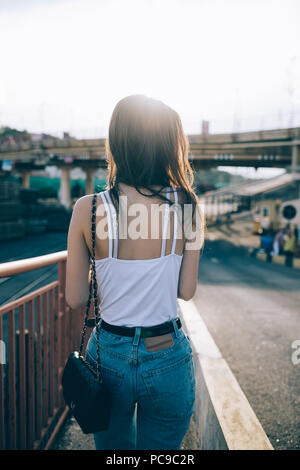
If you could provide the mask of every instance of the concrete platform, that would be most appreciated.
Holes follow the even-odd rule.
[[[195,417],[197,441],[198,448],[205,450],[272,450],[273,448],[261,425],[228,365],[215,343],[192,300],[186,302],[180,299],[178,302],[185,331],[189,336],[193,347],[197,392],[195,406]]]
[[[70,417],[66,422],[62,430],[58,436],[55,443],[53,450],[95,450],[93,436],[84,434],[81,430],[74,417]],[[197,450],[197,440],[196,425],[194,417],[192,417],[189,429],[183,441],[181,449],[184,450]]]

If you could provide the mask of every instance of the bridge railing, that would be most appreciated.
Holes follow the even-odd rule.
[[[62,395],[61,378],[64,365],[70,352],[78,347],[82,325],[82,310],[71,310],[65,300],[65,283],[67,250],[53,254],[0,264],[0,277],[7,277],[57,263],[58,269],[57,280],[5,305],[0,306],[0,335],[2,350],[0,369],[0,449],[49,449],[68,412]]]

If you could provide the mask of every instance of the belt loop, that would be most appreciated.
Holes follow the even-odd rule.
[[[135,330],[135,334],[133,342],[133,345],[136,346],[139,344],[139,341],[141,333],[141,327],[136,327]]]
[[[179,330],[176,322],[177,320],[177,318],[175,318],[171,319],[171,320],[173,324],[174,331],[177,339],[178,337],[179,339],[180,335]]]
[[[102,318],[99,318],[99,320],[93,329],[95,337],[97,332],[96,329],[97,331],[97,324],[98,326],[98,331],[100,331],[101,326]]]

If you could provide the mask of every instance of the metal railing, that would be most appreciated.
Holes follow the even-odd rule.
[[[58,273],[57,280],[5,305],[0,307],[0,338],[6,350],[4,364],[0,364],[0,449],[46,449],[50,448],[58,431],[63,423],[69,411],[63,399],[61,381],[62,372],[67,358],[71,351],[79,346],[82,323],[82,309],[71,310],[65,300],[65,286],[67,250],[53,254],[0,264],[0,277],[7,277],[54,264],[58,264]]]

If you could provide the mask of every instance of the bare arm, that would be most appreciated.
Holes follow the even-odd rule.
[[[185,300],[190,300],[194,295],[196,291],[198,279],[198,274],[200,251],[203,245],[204,237],[204,225],[203,220],[204,216],[201,212],[200,206],[197,206],[195,212],[192,225],[193,235],[189,229],[185,233],[188,239],[186,240],[182,263],[179,277],[178,290],[178,298]]]
[[[66,291],[65,289],[66,300],[69,306],[74,309],[84,306],[88,300],[89,290],[89,285],[88,278],[90,262],[89,259],[89,250],[86,244],[82,228],[86,224],[90,222],[91,199],[88,195],[77,200],[74,207],[68,234],[68,250],[66,276]]]

